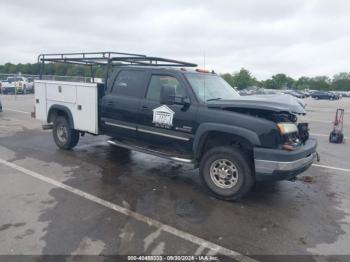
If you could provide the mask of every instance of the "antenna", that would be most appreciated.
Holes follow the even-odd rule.
[[[203,56],[203,69],[206,69],[206,54],[204,49]]]
[[[204,101],[206,101],[206,86],[205,77],[206,77],[204,74],[203,78],[204,90]],[[206,54],[204,49],[203,54],[203,69],[206,69]]]

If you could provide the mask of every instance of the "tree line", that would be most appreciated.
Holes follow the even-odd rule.
[[[323,76],[307,77],[303,76],[297,79],[295,79],[285,74],[281,73],[273,75],[271,78],[264,80],[259,81],[252,75],[250,71],[244,68],[241,68],[240,71],[232,73],[226,73],[221,75],[230,85],[236,87],[240,90],[248,87],[255,86],[270,89],[296,89],[303,90],[307,89],[312,90],[323,90],[328,91],[332,90],[343,91],[350,91],[350,72],[342,72],[335,75],[331,78],[327,76]]]
[[[295,79],[285,74],[281,73],[273,75],[271,78],[264,80],[257,80],[250,71],[242,67],[239,71],[232,73],[225,73],[221,75],[230,85],[239,89],[240,90],[248,87],[255,86],[270,89],[296,89],[303,90],[307,89],[314,90],[327,90],[350,91],[350,72],[342,72],[335,75],[331,78],[327,76],[304,77],[306,76]],[[44,70],[41,74],[50,75],[73,76],[78,76],[91,77],[91,68],[87,66],[57,63],[50,63],[45,65]],[[40,73],[40,65],[37,63],[17,64],[7,63],[0,66],[0,73],[5,74],[15,74],[20,73],[24,74],[37,75]],[[95,77],[104,77],[104,67],[100,66],[93,66],[92,70]]]
[[[91,70],[90,66],[78,65],[59,63],[47,63],[43,68],[42,74],[45,75],[73,76],[91,77]],[[40,75],[40,63],[32,63],[34,64],[29,63],[23,64],[19,63],[19,64],[6,63],[6,64],[0,66],[0,74],[16,74],[20,73],[26,75]],[[104,66],[99,66],[93,65],[92,69],[94,77],[100,77],[100,78],[104,76]]]

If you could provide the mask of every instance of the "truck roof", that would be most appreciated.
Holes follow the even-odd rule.
[[[118,66],[114,69],[118,70],[123,69],[130,69],[130,68],[146,70],[151,70],[177,72],[185,73],[202,74],[217,74],[213,71],[210,71],[205,69],[195,68],[197,69],[179,67],[175,67],[157,66]]]

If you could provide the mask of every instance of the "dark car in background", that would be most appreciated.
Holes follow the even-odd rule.
[[[320,99],[336,100],[340,99],[340,96],[338,94],[330,92],[322,91],[316,91],[311,94],[311,97],[317,100]]]
[[[303,93],[298,91],[292,90],[288,90],[283,92],[284,94],[288,94],[300,99],[302,98],[306,98],[307,96]]]
[[[310,93],[308,91],[304,91],[298,90],[299,91],[295,91],[304,96],[304,98],[310,97]]]

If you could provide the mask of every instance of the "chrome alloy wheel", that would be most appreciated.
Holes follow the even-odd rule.
[[[68,131],[66,126],[64,124],[60,123],[57,127],[57,136],[60,142],[65,143],[67,142],[68,135]]]
[[[237,184],[238,178],[238,171],[236,167],[230,160],[224,159],[218,159],[211,164],[210,169],[210,176],[215,185],[219,187],[224,189],[228,189],[233,187]]]

